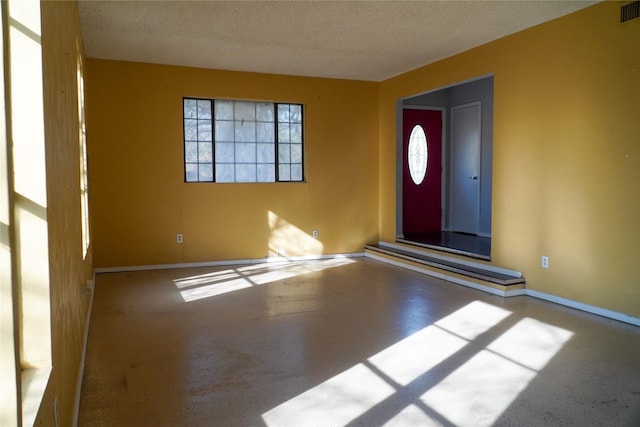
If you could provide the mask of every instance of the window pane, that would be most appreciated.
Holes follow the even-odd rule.
[[[279,165],[279,180],[282,181],[289,181],[290,179],[290,166],[287,164],[281,165],[283,164]]]
[[[257,182],[275,182],[275,165],[271,164],[257,164]]]
[[[290,149],[290,153],[291,157],[290,158],[292,163],[302,163],[302,144],[291,144]]]
[[[256,164],[236,164],[236,182],[256,182]]]
[[[225,163],[233,163],[235,158],[235,152],[233,143],[215,143],[215,152],[216,162]]]
[[[239,143],[235,145],[235,160],[236,164],[241,163],[256,163],[256,143]]]
[[[235,141],[240,142],[256,142],[256,131],[255,122],[249,122],[235,121]]]
[[[235,168],[233,164],[220,164],[216,163],[216,182],[234,182]]]
[[[278,104],[278,121],[281,122],[289,122],[289,116],[290,118],[289,109],[289,105],[287,104]]]
[[[184,99],[183,106],[184,104],[184,118],[196,118],[196,112],[197,104],[196,100],[192,99]]]
[[[292,143],[302,143],[302,126],[299,124],[295,124],[290,126],[291,133],[290,134],[290,139]]]
[[[203,162],[212,163],[213,158],[212,153],[212,144],[207,142],[208,143],[199,143],[198,150],[198,160],[199,162]]]
[[[250,121],[256,121],[256,106],[254,102],[235,102],[235,110],[234,119],[237,121],[243,121],[241,120]]]
[[[185,162],[197,162],[198,160],[197,142],[185,142]]]
[[[290,129],[288,124],[278,123],[278,141],[287,143],[290,142]]]
[[[274,142],[275,140],[274,127],[274,123],[256,123],[257,137],[257,142]]]
[[[198,140],[201,141],[211,141],[212,136],[211,127],[211,120],[199,120],[198,123]]]
[[[300,105],[290,105],[290,121],[293,123],[302,123],[302,106]]]
[[[189,163],[185,164],[186,180],[188,182],[197,182],[198,180],[198,169],[197,164]]]
[[[257,144],[257,163],[275,163],[275,151],[274,153],[275,148],[274,144]]]
[[[217,120],[233,120],[233,101],[223,100],[214,100],[215,118]]]
[[[185,141],[197,141],[197,120],[193,119],[185,119],[184,122],[184,127]]]
[[[236,182],[269,182],[282,181],[302,181],[304,173],[303,138],[303,105],[263,102],[197,99],[183,98],[185,181],[199,181]]]
[[[213,168],[211,164],[199,164],[199,181],[212,181],[213,179]]]
[[[257,121],[273,123],[274,111],[274,103],[258,103],[256,106],[256,119]]]
[[[302,165],[300,164],[292,164],[291,167],[291,180],[294,181],[301,181],[302,179]]]
[[[234,123],[231,121],[215,121],[215,140],[217,141],[234,142]]]
[[[278,147],[278,161],[281,163],[290,163],[290,144],[279,144]]]
[[[198,100],[197,102],[198,118],[203,119],[210,119],[212,118],[211,113],[211,101],[207,100]]]

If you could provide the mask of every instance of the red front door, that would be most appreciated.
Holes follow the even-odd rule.
[[[441,230],[441,171],[442,145],[441,141],[442,133],[442,112],[435,110],[423,110],[403,109],[403,235],[432,232]],[[421,156],[421,152],[416,152],[416,146],[412,146],[413,152],[409,154],[409,140],[413,130],[418,125],[422,127],[426,138],[427,155],[426,172],[423,179],[419,184],[415,183],[410,171],[408,156]]]

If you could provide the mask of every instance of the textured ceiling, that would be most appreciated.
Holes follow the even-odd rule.
[[[592,1],[295,1],[100,1],[81,0],[79,8],[86,50],[88,57],[242,71],[380,81],[596,3]]]

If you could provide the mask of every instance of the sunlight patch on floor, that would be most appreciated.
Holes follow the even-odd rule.
[[[467,341],[433,326],[429,326],[393,345],[367,360],[383,372],[399,385],[406,386],[420,376],[458,351],[466,345]]]
[[[535,371],[528,369],[485,350],[480,352],[456,370],[436,386],[421,396],[420,400],[443,416],[452,423],[458,426],[491,426],[518,395],[536,375]]]
[[[483,333],[500,332],[500,323],[513,314],[509,311],[480,301],[475,301],[396,343],[347,370],[264,413],[262,417],[267,426],[296,426],[312,420],[315,425],[343,425],[365,421],[368,412],[389,405],[382,413],[395,413],[393,417],[380,423],[388,426],[421,425],[489,426],[495,423],[528,385],[572,336],[572,332],[529,318],[522,318],[487,345],[480,343],[491,338]],[[432,385],[429,381],[429,372],[436,368],[449,370],[443,378]],[[386,400],[402,391],[402,407],[397,407],[398,401]]]
[[[529,318],[524,318],[506,332],[487,347],[491,351],[502,356],[534,370],[541,370],[571,337],[573,333],[567,330],[560,328]]]
[[[179,290],[184,301],[189,302],[221,295],[255,286],[259,286],[302,275],[350,264],[356,261],[345,257],[308,261],[298,261],[268,262],[218,271],[174,280],[175,285]]]
[[[468,344],[468,340],[474,339],[480,334],[487,331],[512,313],[512,312],[478,301],[469,304],[431,325],[411,335],[368,359],[374,365],[400,385],[405,386]]]
[[[362,364],[357,364],[351,368],[265,413],[262,417],[266,424],[272,426],[278,425],[297,426],[309,425],[328,426],[338,426],[345,425],[394,393],[395,389],[388,384],[370,369]]]
[[[441,427],[442,423],[426,414],[425,411],[414,404],[410,404],[394,417],[383,425],[385,427],[412,427],[416,426],[425,427]]]
[[[436,322],[435,325],[445,330],[468,340],[472,340],[496,325],[510,315],[510,311],[479,301],[475,301],[469,304]]]

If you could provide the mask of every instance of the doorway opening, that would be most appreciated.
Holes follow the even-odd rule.
[[[491,260],[491,233],[493,122],[493,76],[486,76],[457,84],[400,99],[397,104],[397,159],[396,240],[402,242],[486,260]],[[420,152],[409,147],[411,133],[419,125],[423,130],[426,148],[423,159]],[[419,183],[412,179],[411,170],[424,163],[426,168],[424,177]]]

